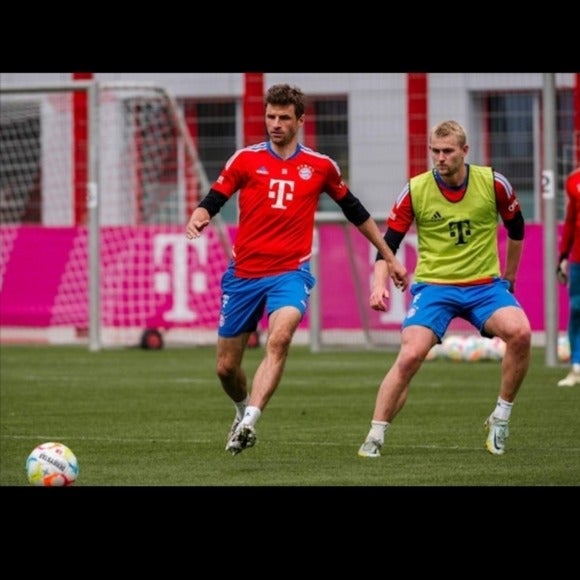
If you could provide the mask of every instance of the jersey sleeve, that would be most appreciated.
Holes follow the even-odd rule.
[[[494,186],[496,197],[498,212],[503,221],[508,221],[513,219],[517,213],[521,212],[521,207],[517,198],[515,190],[507,178],[499,172],[494,171]]]
[[[571,258],[573,262],[580,262],[580,234],[578,234],[580,221],[580,168],[571,173],[568,177],[565,184],[567,199],[565,214],[562,232],[559,245],[559,256]]]
[[[339,201],[347,195],[348,188],[342,177],[341,171],[337,163],[329,157],[326,157],[326,169],[325,192],[335,201]]]
[[[245,158],[243,150],[238,150],[229,158],[218,177],[211,187],[213,189],[229,198],[245,185],[247,172],[245,168]]]
[[[387,227],[405,235],[410,228],[414,220],[414,214],[410,192],[410,186],[408,182],[398,196],[391,209],[386,221]]]
[[[570,174],[566,180],[566,192],[569,197],[575,199],[578,204],[580,201],[580,166]]]

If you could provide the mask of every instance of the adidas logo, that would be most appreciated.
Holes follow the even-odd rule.
[[[438,211],[436,211],[431,218],[431,221],[441,221],[444,219]]]

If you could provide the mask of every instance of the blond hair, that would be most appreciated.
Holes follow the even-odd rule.
[[[467,140],[466,132],[463,126],[454,120],[446,120],[435,125],[432,129],[430,135],[430,142],[433,137],[443,138],[450,136],[456,136],[459,146],[462,147],[466,144]]]

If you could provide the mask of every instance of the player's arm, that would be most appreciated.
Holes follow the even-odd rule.
[[[558,262],[556,272],[557,280],[565,286],[568,282],[568,259],[574,243],[575,243],[575,237],[580,235],[576,233],[576,218],[577,214],[580,210],[580,168],[570,174],[566,182],[566,193],[568,197],[565,214],[559,246]]]
[[[559,247],[559,261],[564,258],[567,259],[569,255],[573,245],[575,233],[576,210],[573,198],[569,197],[567,202],[565,215]]]
[[[387,228],[383,239],[393,254],[396,254],[404,237],[409,229],[414,220],[414,214],[412,206],[408,184],[406,184],[398,197],[389,214],[387,221]],[[376,310],[382,311],[386,310],[385,300],[388,296],[388,292],[386,287],[387,281],[387,274],[385,266],[385,261],[381,253],[377,252],[375,261],[369,301],[372,308]]]
[[[383,237],[385,242],[394,255],[397,251],[406,233],[399,232],[391,228],[387,228],[387,229]],[[375,259],[378,260],[384,259],[378,251]]]
[[[521,211],[516,218],[509,223],[505,224],[508,231],[505,266],[502,277],[510,283],[510,292],[514,293],[517,273],[523,250],[523,241],[524,221]],[[515,237],[513,237],[516,231]]]
[[[507,232],[507,240],[505,266],[502,277],[510,283],[510,291],[514,293],[517,273],[520,262],[523,249],[525,230],[525,223],[522,212],[514,191],[511,185],[505,177],[495,172],[495,187],[497,206]]]
[[[371,284],[371,291],[369,299],[369,305],[375,310],[386,311],[386,300],[389,296],[387,285],[389,273],[386,261],[381,253],[377,252],[375,260],[373,274]],[[392,229],[388,228],[383,237],[384,241],[394,255],[396,253],[399,246],[404,236],[405,235]]]
[[[347,190],[347,194],[337,202],[346,218],[357,227],[362,234],[374,245],[384,258],[387,275],[391,277],[396,287],[405,290],[408,286],[408,274],[406,269],[403,265],[396,257],[383,238],[376,223],[367,210],[356,196]],[[385,297],[388,298],[388,291]]]
[[[398,196],[396,202],[392,207],[387,220],[387,228],[383,238],[392,253],[396,255],[402,241],[414,221],[414,214],[411,199],[409,186],[407,183]],[[381,296],[383,292],[380,287],[381,283],[385,286],[387,279],[384,273],[384,268],[381,263],[384,259],[381,253],[377,252],[375,262],[373,288],[371,295],[371,306],[375,309],[381,309],[382,300]]]
[[[382,258],[375,260],[373,274],[371,282],[371,292],[369,298],[369,304],[372,309],[380,311],[386,311],[386,300],[390,297],[386,283],[389,275],[388,268],[386,261]]]
[[[191,239],[198,238],[203,230],[208,226],[212,218],[220,211],[222,207],[231,197],[233,193],[241,189],[244,185],[245,174],[247,175],[246,159],[243,154],[243,150],[237,150],[227,161],[218,178],[213,184],[207,194],[193,211],[186,227],[186,238]]]
[[[209,225],[211,218],[219,212],[228,199],[228,197],[212,188],[193,211],[186,228],[186,238],[191,239],[198,238],[203,230]]]
[[[396,254],[403,239],[410,228],[414,221],[414,213],[412,205],[409,185],[408,182],[399,194],[395,203],[392,207],[389,213],[386,224],[387,228],[384,237],[385,242],[393,253]],[[377,252],[376,260],[382,260],[381,254]]]

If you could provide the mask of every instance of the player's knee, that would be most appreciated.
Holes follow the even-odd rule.
[[[531,348],[531,343],[532,335],[530,327],[527,325],[519,325],[506,339],[506,344],[512,348],[521,351],[529,351]]]
[[[267,346],[270,351],[274,351],[282,354],[288,352],[294,334],[292,330],[284,328],[280,328],[271,332],[268,338]]]
[[[237,375],[238,370],[238,366],[232,361],[226,358],[218,359],[216,366],[216,373],[218,377],[221,381],[227,381],[233,378]]]
[[[427,354],[422,348],[416,347],[413,345],[406,345],[401,348],[397,361],[397,364],[401,373],[409,377],[414,375],[419,369]]]

